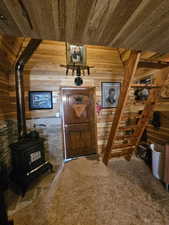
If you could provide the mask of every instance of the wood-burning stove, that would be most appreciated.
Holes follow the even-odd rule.
[[[45,161],[44,144],[43,146],[44,140],[37,135],[37,137],[27,134],[25,114],[24,91],[24,67],[25,65],[41,42],[41,40],[31,39],[27,46],[21,54],[15,65],[16,88],[17,110],[18,132],[18,142],[14,143],[10,145],[12,158],[12,165],[13,169],[11,175],[12,180],[20,186],[23,194],[25,193],[26,189],[32,180],[40,174],[48,169],[52,170],[52,165],[48,162]]]
[[[11,178],[14,182],[20,186],[23,196],[31,181],[33,180],[42,173],[50,169],[52,172],[52,165],[47,161],[45,161],[44,143],[44,139],[40,138],[36,138],[26,137],[22,139],[15,143],[10,145],[11,150],[12,162],[13,170],[12,168]]]

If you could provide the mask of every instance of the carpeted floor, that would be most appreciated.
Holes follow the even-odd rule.
[[[59,179],[57,178],[53,180],[50,187],[46,193],[42,193],[38,199],[28,206],[16,212],[13,217],[16,225],[149,225],[169,225],[169,193],[165,191],[165,190],[161,183],[152,177],[151,172],[145,165],[144,162],[138,159],[133,159],[129,162],[122,159],[115,159],[110,162],[108,167],[105,167],[103,163],[93,158],[79,158],[81,159],[74,160],[66,164],[63,172]]]
[[[36,182],[32,183],[32,184],[29,188],[24,197],[20,196],[22,195],[17,195],[15,192],[10,189],[7,192],[5,196],[6,203],[8,208],[8,215],[11,216],[21,210],[30,205],[38,199],[40,195],[44,195],[49,189],[51,185],[51,183],[54,179],[55,175],[55,173],[45,173],[37,179],[36,178]]]

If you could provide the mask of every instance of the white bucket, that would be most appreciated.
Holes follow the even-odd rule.
[[[155,151],[155,145],[153,144],[149,145],[151,146],[152,152],[152,172],[154,177],[160,180],[162,180],[164,176],[164,151],[162,152]]]

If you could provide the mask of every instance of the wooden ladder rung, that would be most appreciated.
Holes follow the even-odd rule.
[[[125,115],[123,115],[121,119],[122,120],[133,119],[137,119],[141,118],[142,115],[140,114],[133,115],[127,114]]]
[[[117,149],[118,149],[125,148],[123,149],[127,148],[136,147],[132,144],[113,144],[112,149],[112,150]]]
[[[131,86],[129,87],[134,88],[145,88],[143,87],[148,88],[161,88],[161,86],[159,86],[151,84],[131,84]]]
[[[136,137],[132,135],[118,135],[120,136],[116,136],[115,139],[115,140],[119,140],[130,139],[135,139]]]
[[[138,100],[134,101],[134,106],[136,106],[145,105],[147,100]]]
[[[115,157],[119,157],[127,155],[133,152],[135,148],[135,145],[133,148],[129,147],[131,148],[123,149],[119,149],[121,150],[111,152],[110,157],[111,158]]]
[[[125,126],[119,127],[119,130],[125,130],[123,131],[134,129],[138,126],[136,125],[131,125],[124,127]]]

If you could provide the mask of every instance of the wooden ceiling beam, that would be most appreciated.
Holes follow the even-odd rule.
[[[169,62],[155,61],[143,60],[143,59],[139,62],[138,67],[141,68],[147,68],[158,69],[162,69],[166,67],[169,67]]]

